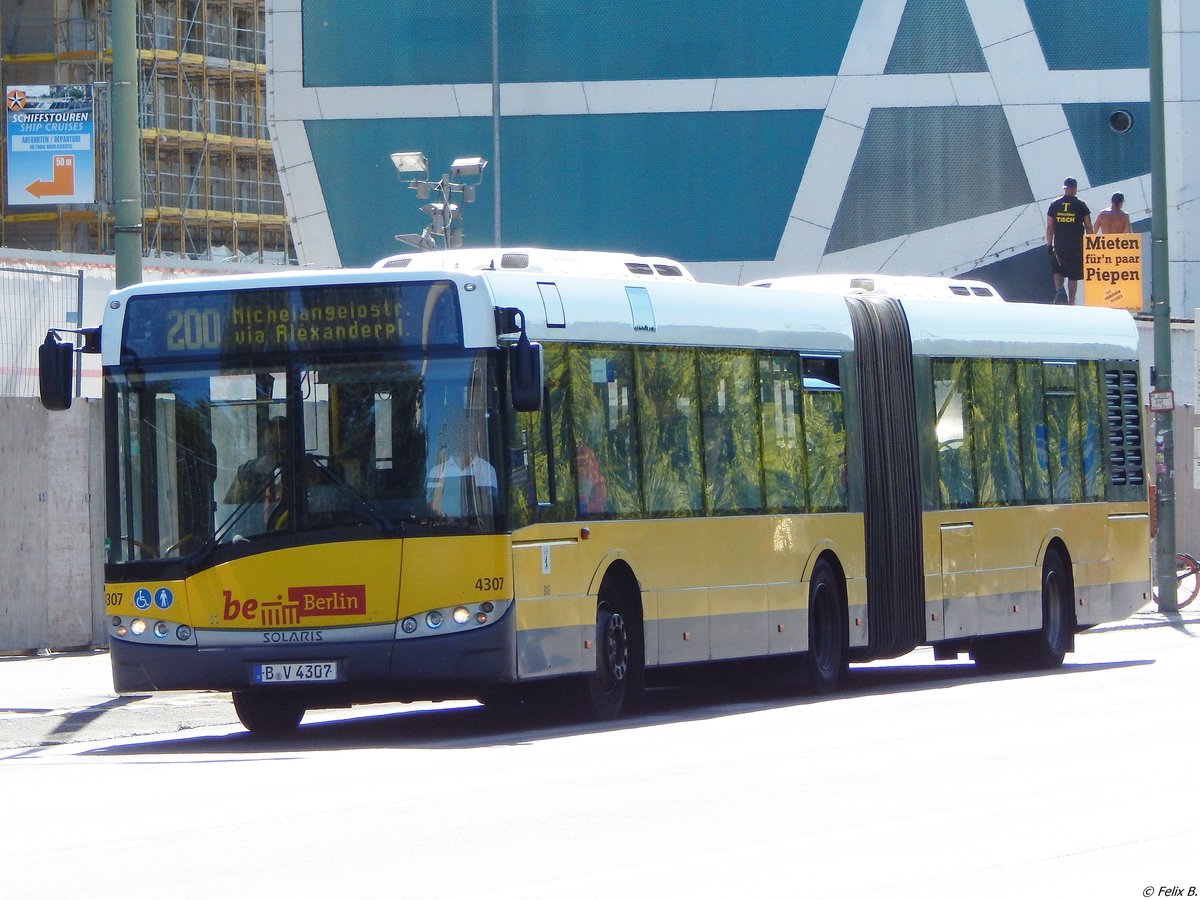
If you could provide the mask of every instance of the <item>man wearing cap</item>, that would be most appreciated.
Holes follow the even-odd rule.
[[[1089,206],[1076,196],[1077,180],[1069,176],[1063,182],[1063,196],[1052,202],[1047,210],[1046,243],[1051,258],[1055,292],[1055,303],[1075,303],[1078,282],[1083,276],[1083,236],[1093,232]]]
[[[1110,207],[1100,212],[1095,221],[1095,233],[1112,234],[1131,233],[1130,216],[1123,211],[1124,195],[1119,192],[1112,194]]]

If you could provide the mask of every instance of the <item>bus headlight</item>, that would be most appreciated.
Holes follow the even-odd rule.
[[[163,621],[157,621],[153,627],[153,633],[158,638],[166,638],[170,631],[169,625]]]
[[[131,632],[135,635],[141,635],[147,630],[147,624],[144,619],[136,618],[131,621],[130,628]]]
[[[180,625],[176,631],[176,636],[179,641],[189,641],[192,635],[192,629],[186,625]]]
[[[512,602],[510,599],[496,602],[490,601],[462,603],[458,605],[425,610],[396,621],[394,635],[397,640],[426,637],[435,634],[442,636],[456,635],[476,629],[482,626],[489,626],[504,616]]]

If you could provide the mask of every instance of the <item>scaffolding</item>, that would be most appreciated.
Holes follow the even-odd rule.
[[[295,262],[279,179],[265,121],[265,0],[138,0],[139,101],[144,253],[148,256],[220,260],[250,260],[280,264]],[[69,252],[112,254],[113,214],[108,120],[111,46],[108,36],[112,0],[0,0],[0,72],[4,85],[43,84],[93,84],[96,101],[96,204],[46,207],[4,206],[0,245]]]

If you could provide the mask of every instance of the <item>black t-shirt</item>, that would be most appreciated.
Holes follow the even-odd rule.
[[[1085,232],[1084,219],[1090,215],[1090,210],[1086,203],[1076,196],[1064,195],[1050,204],[1046,214],[1054,221],[1054,247],[1058,253],[1082,253],[1083,236]]]

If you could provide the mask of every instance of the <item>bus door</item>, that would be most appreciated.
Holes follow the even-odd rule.
[[[981,634],[981,615],[977,595],[979,577],[975,545],[974,525],[969,522],[944,524],[940,526],[941,563],[943,594],[943,616],[946,639]]]

